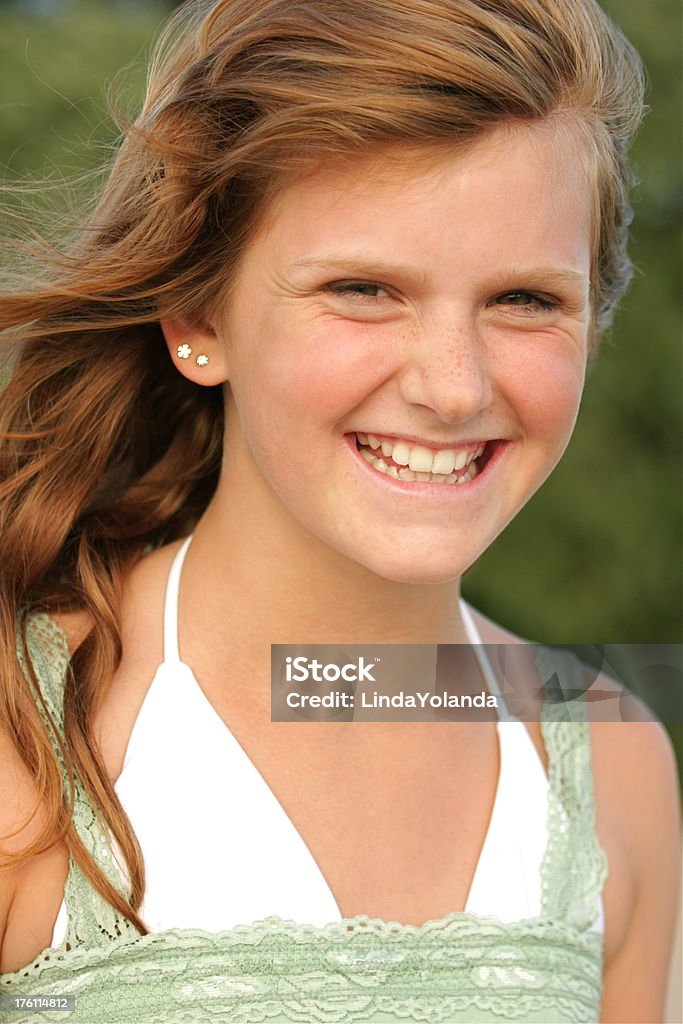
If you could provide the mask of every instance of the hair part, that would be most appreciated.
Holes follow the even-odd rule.
[[[0,298],[0,327],[12,349],[12,376],[2,395],[0,426],[0,704],[23,762],[39,771],[50,819],[31,849],[44,849],[60,831],[70,837],[74,857],[100,892],[141,931],[147,930],[138,915],[144,889],[143,859],[129,823],[94,748],[90,712],[121,661],[121,582],[141,553],[191,532],[215,491],[221,464],[224,424],[222,389],[195,386],[175,371],[158,325],[161,315],[203,324],[219,308],[259,219],[283,185],[321,163],[387,152],[394,146],[463,148],[498,125],[539,125],[560,118],[581,138],[595,203],[591,290],[593,352],[632,276],[626,246],[630,218],[628,145],[643,112],[643,70],[634,50],[594,0],[306,0],[192,0],[171,19],[152,59],[146,95],[139,117],[123,127],[123,141],[86,225],[60,248],[32,243],[25,282]],[[36,699],[16,660],[17,622],[33,611],[88,611],[94,627],[72,658],[66,682],[65,753],[124,853],[131,881],[129,900],[116,892],[76,838],[59,767],[44,724],[18,710]]]

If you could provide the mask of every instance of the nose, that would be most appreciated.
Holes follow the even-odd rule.
[[[399,379],[400,392],[406,402],[430,409],[445,423],[465,423],[492,405],[494,391],[488,356],[474,320],[452,314],[414,328],[410,337],[406,339],[403,364]]]

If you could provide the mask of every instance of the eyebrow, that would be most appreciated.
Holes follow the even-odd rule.
[[[409,265],[395,263],[361,253],[353,255],[336,256],[332,254],[316,258],[303,259],[295,262],[291,269],[308,269],[324,271],[333,270],[345,271],[351,274],[365,273],[379,276],[411,278],[421,283],[425,283],[426,277],[425,272]]]
[[[409,278],[423,284],[426,280],[425,272],[407,264],[401,264],[359,253],[357,256],[353,255],[336,256],[331,254],[316,258],[308,258],[297,261],[292,265],[292,269],[328,271],[329,270],[342,271],[357,275],[363,273],[380,276]],[[512,267],[501,270],[496,276],[502,282],[520,284],[535,281],[553,287],[585,287],[587,280],[586,275],[578,271],[560,267]]]
[[[506,280],[523,281],[530,281],[537,280],[549,285],[558,287],[569,286],[586,286],[588,279],[584,273],[567,268],[551,267],[517,267],[513,266],[500,275]]]

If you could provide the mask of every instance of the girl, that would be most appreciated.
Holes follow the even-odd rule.
[[[185,6],[153,61],[144,109],[128,133],[86,230],[31,290],[4,298],[0,318],[16,347],[0,420],[3,484],[0,514],[3,726],[0,829],[6,861],[0,880],[1,989],[7,1000],[40,996],[30,1019],[54,1019],[48,998],[73,997],[63,1016],[78,1021],[614,1021],[659,1019],[672,926],[676,863],[676,784],[671,751],[661,726],[555,721],[548,706],[538,722],[273,723],[269,703],[271,644],[472,644],[486,689],[497,688],[483,644],[520,644],[520,666],[531,687],[555,674],[572,689],[583,685],[578,662],[527,648],[460,600],[460,579],[551,473],[571,438],[588,362],[628,280],[626,146],[642,111],[638,57],[592,0],[334,0],[222,0]]]

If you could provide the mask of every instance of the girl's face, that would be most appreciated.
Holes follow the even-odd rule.
[[[228,378],[225,476],[230,497],[249,502],[261,525],[271,523],[296,551],[314,540],[391,581],[433,583],[458,578],[491,543],[550,474],[569,442],[582,394],[587,356],[592,195],[575,142],[550,124],[534,128],[496,129],[463,151],[419,160],[407,153],[402,163],[379,158],[342,170],[331,166],[284,189],[245,254],[216,337]]]

